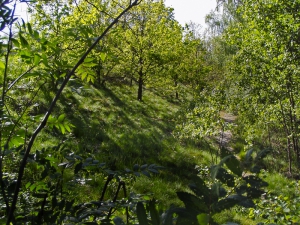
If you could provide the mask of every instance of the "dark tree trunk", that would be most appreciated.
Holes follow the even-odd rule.
[[[138,94],[137,99],[138,101],[142,101],[143,89],[144,78],[143,67],[143,58],[141,57],[139,59],[139,68],[138,73],[139,77],[138,82]],[[142,55],[142,49],[141,51],[141,55]]]
[[[178,101],[179,98],[179,94],[177,89],[178,83],[176,79],[174,84],[175,88],[175,96]]]
[[[141,73],[139,73],[138,88],[138,95],[137,97],[138,101],[142,101],[143,87],[143,74]]]

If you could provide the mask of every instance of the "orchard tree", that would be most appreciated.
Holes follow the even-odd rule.
[[[165,81],[168,77],[164,77],[163,71],[167,69],[167,64],[171,62],[172,58],[168,54],[173,51],[177,51],[176,47],[181,41],[181,28],[177,21],[174,20],[172,10],[164,5],[163,1],[154,1],[146,0],[132,11],[127,16],[123,18],[121,30],[123,30],[122,42],[117,48],[120,53],[119,54],[120,69],[123,70],[129,66],[132,70],[129,75],[131,79],[138,84],[138,90],[137,99],[141,101],[143,96],[143,89],[146,84],[150,84],[161,80]]]

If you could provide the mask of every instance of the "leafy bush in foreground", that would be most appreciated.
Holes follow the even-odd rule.
[[[223,158],[220,163],[211,167],[208,176],[195,176],[189,186],[192,192],[177,192],[178,198],[183,202],[185,207],[172,207],[165,212],[161,217],[161,221],[157,218],[157,212],[153,206],[153,202],[147,203],[147,208],[150,213],[150,224],[156,224],[171,225],[175,220],[177,225],[192,224],[198,224],[203,225],[212,224],[218,224],[214,221],[213,216],[236,205],[248,208],[257,208],[253,200],[253,199],[261,197],[261,195],[265,193],[262,188],[267,186],[269,184],[262,180],[258,175],[262,167],[262,161],[268,151],[265,150],[258,152],[255,158],[252,157],[253,152],[252,150],[248,151],[243,164],[233,155],[225,149],[222,149],[222,154]],[[137,208],[138,217],[140,224],[149,224],[144,206],[140,203],[138,203]]]

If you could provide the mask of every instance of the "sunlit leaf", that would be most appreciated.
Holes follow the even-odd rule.
[[[104,62],[107,56],[107,54],[103,52],[100,53],[100,57],[102,61],[103,62]]]
[[[34,65],[37,66],[39,64],[40,60],[40,56],[36,54],[34,56]]]
[[[197,218],[199,225],[207,225],[209,222],[209,216],[207,214],[203,213],[201,215],[200,213],[197,217]]]
[[[58,120],[57,118],[58,122],[62,122],[65,118],[66,115],[65,114],[61,114],[58,118]]]
[[[0,63],[0,69],[5,69],[5,65],[1,60]]]

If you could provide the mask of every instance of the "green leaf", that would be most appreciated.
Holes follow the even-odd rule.
[[[240,195],[231,195],[227,197],[229,199],[233,199],[237,201],[237,204],[246,208],[254,208],[255,206],[254,202],[250,199],[244,196]]]
[[[100,53],[100,57],[102,61],[103,62],[104,62],[107,56],[107,54],[103,52]]]
[[[34,73],[27,73],[22,77],[25,78],[36,77],[40,76],[40,73],[36,72],[32,72]],[[35,116],[34,118],[36,118]]]
[[[45,66],[48,67],[49,67],[48,62],[48,61],[47,57],[45,53],[42,54],[42,58],[43,60],[42,61]]]
[[[229,155],[225,157],[224,157],[219,164],[221,166],[225,163],[228,168],[235,174],[239,176],[242,176],[242,172],[243,172],[240,166],[240,161],[233,155]]]
[[[60,130],[62,134],[65,134],[65,129],[64,125],[59,123],[58,125]]]
[[[265,193],[265,191],[255,188],[251,187],[247,187],[247,197],[252,198],[250,199],[259,198]]]
[[[185,192],[177,192],[177,195],[180,200],[184,203],[186,208],[189,210],[194,211],[196,210],[197,213],[204,213],[207,211],[207,207],[204,201],[201,199],[189,193]]]
[[[74,174],[78,174],[78,173],[82,168],[83,163],[81,162],[77,164],[76,165],[74,169]]]
[[[221,150],[221,157],[222,159],[226,157],[227,156],[232,155],[232,154],[229,150],[224,147],[222,147]]]
[[[212,179],[216,179],[218,174],[219,168],[221,168],[220,165],[213,165],[212,167],[211,165],[210,171],[211,177]]]
[[[172,207],[161,215],[162,223],[162,225],[173,225],[173,206],[170,206]]]
[[[151,176],[149,172],[145,170],[143,171],[141,171],[141,173],[150,178]]]
[[[39,64],[40,60],[40,56],[36,54],[34,56],[34,65],[37,66]]]
[[[84,61],[84,63],[88,63],[94,61],[94,58],[85,58]]]
[[[139,224],[143,225],[147,225],[148,223],[146,212],[146,211],[142,202],[138,202],[137,205],[136,210],[139,223]]]
[[[213,184],[211,190],[211,203],[215,202],[216,200],[217,202],[220,197],[220,194],[221,184],[218,182],[217,182]]]
[[[139,177],[140,177],[140,173],[138,172],[134,172],[135,175]]]
[[[139,169],[140,168],[139,165],[135,164],[133,167],[133,171],[137,172]]]
[[[213,203],[213,208],[214,212],[218,213],[224,210],[225,209],[229,209],[236,205],[238,203],[238,199],[230,198],[225,198],[227,199],[223,199],[219,201],[214,204]]]
[[[148,166],[148,164],[145,164],[140,167],[141,170],[145,170]]]
[[[65,114],[61,114],[58,118],[58,120],[57,118],[58,122],[63,122],[63,120],[64,120],[66,115]]]
[[[5,65],[1,60],[0,63],[0,69],[5,69]]]
[[[32,184],[29,189],[31,190],[29,191],[33,191],[36,187],[36,184]]]
[[[28,42],[27,41],[21,34],[20,32],[19,35],[20,41],[22,46],[25,47],[29,46]]]
[[[24,144],[24,138],[18,135],[16,135],[10,140],[10,144],[11,144],[17,147],[23,144]]]
[[[11,38],[12,43],[17,47],[21,46],[20,45],[19,41],[13,38]]]
[[[207,214],[203,213],[198,215],[197,214],[197,218],[199,225],[207,225],[209,222],[209,216]]]
[[[29,182],[28,183],[27,182],[25,186],[26,188],[26,189],[32,184]]]
[[[32,57],[32,53],[30,51],[23,49],[23,50],[19,52],[21,53],[19,53],[21,57],[21,58],[30,59]]]
[[[71,128],[70,128],[69,124],[65,123],[64,124],[65,129],[69,132],[71,132]]]
[[[122,218],[116,216],[116,217],[113,218],[113,221],[115,225],[125,225],[125,224],[122,219]]]
[[[85,67],[89,67],[89,68],[99,65],[97,63],[89,62],[87,63],[81,64]]]
[[[160,219],[158,211],[156,209],[155,205],[155,201],[153,198],[151,201],[150,199],[149,206],[150,215],[151,217],[152,225],[160,225]]]
[[[38,33],[35,29],[33,33],[33,34],[36,39],[39,39],[39,31]]]
[[[244,179],[247,183],[248,184],[252,187],[256,188],[267,187],[268,185],[268,183],[264,181],[260,178],[256,176],[252,175],[248,175],[250,176],[243,177],[243,181]]]
[[[28,30],[31,35],[33,34],[32,28],[30,24],[31,23],[27,23]]]
[[[88,73],[87,72],[83,72],[82,74],[81,72],[81,79],[84,80],[88,75]]]
[[[190,184],[189,187],[198,197],[203,197],[204,200],[206,204],[210,204],[208,203],[212,200],[210,200],[210,191],[203,180],[199,177],[197,176],[193,176],[192,181],[194,182]]]
[[[252,162],[253,159],[252,156],[254,149],[252,148],[253,149],[248,150],[245,156],[245,161],[248,162]]]
[[[258,152],[255,158],[255,162],[259,162],[267,156],[270,152],[270,150],[268,149],[264,149],[266,150],[262,150]]]
[[[233,187],[235,186],[234,177],[234,176],[228,173],[224,168],[220,167],[219,168],[217,172],[216,178],[229,187]]]

